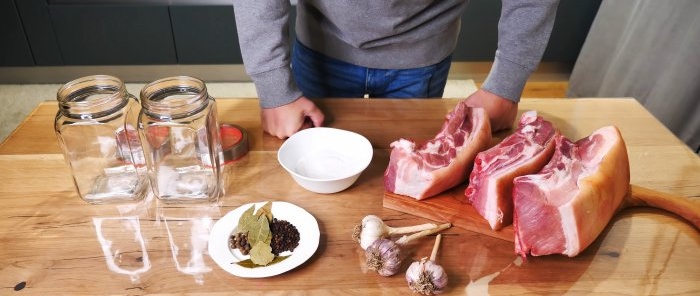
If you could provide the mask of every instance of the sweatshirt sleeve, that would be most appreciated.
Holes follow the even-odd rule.
[[[515,102],[519,102],[525,84],[527,80],[537,67],[546,48],[554,22],[557,8],[559,1],[553,0],[503,0],[501,14],[498,27],[498,45],[493,66],[482,87],[483,89]]]
[[[235,18],[243,61],[247,74],[251,77],[256,87],[262,108],[273,108],[288,104],[299,98],[302,94],[293,81],[290,65],[290,48],[288,32],[289,12],[291,8],[290,1],[268,0],[235,0],[234,5]]]

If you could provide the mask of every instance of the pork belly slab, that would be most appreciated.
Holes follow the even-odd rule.
[[[419,200],[434,196],[447,190],[465,181],[472,166],[477,153],[486,149],[491,142],[491,133],[488,115],[483,109],[467,107],[463,100],[455,106],[454,110],[448,113],[441,129],[435,138],[419,145],[412,141],[404,139],[400,139],[391,143],[391,151],[389,164],[384,175],[384,184],[386,190],[393,193],[412,197]]]
[[[561,254],[571,257],[576,256],[592,243],[604,229],[628,192],[630,177],[629,162],[626,147],[619,130],[614,125],[597,130],[589,136],[574,143],[562,136],[555,136],[556,145],[554,154],[549,162],[539,173],[515,178],[513,187],[515,251],[523,257],[529,254],[535,256],[554,254]]]
[[[514,177],[537,173],[548,163],[554,152],[554,139],[559,133],[550,122],[545,120],[534,111],[527,111],[521,117],[517,130],[497,145],[476,155],[474,166],[469,178],[469,184],[465,192],[465,196],[480,215],[487,220],[492,229],[498,230],[512,223],[513,215],[513,202],[512,193]]]

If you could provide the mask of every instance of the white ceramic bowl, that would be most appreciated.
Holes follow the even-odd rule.
[[[373,149],[370,142],[360,134],[340,129],[323,127],[316,127],[303,130],[296,133],[290,137],[283,143],[278,152],[278,160],[300,186],[310,191],[318,193],[334,193],[344,190],[352,185],[369,164],[373,155]]]

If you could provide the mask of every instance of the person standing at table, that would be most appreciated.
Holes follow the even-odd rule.
[[[289,12],[292,6],[288,0],[235,0],[234,7],[240,45],[245,68],[255,85],[260,99],[262,127],[266,132],[281,139],[288,137],[304,128],[323,125],[324,113],[308,98],[339,97],[424,98],[442,96],[460,28],[460,19],[467,5],[468,0],[442,1],[423,0],[351,1],[319,0],[299,0],[297,6],[296,41],[293,46],[289,44],[288,27]],[[559,0],[503,0],[498,29],[498,46],[492,68],[482,87],[466,99],[468,105],[485,108],[490,117],[493,131],[510,128],[515,120],[519,100],[526,81],[539,63],[548,42]]]

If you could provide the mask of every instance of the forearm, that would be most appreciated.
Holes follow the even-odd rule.
[[[547,45],[555,19],[556,11],[559,1],[553,0],[532,0],[528,1],[516,0],[503,0],[501,15],[498,27],[498,47],[492,68],[482,88],[490,92],[505,98],[514,102],[518,102],[522,93],[525,83],[540,62]]]
[[[290,50],[288,30],[289,11],[291,7],[289,1],[267,0],[238,0],[233,3],[241,52],[246,71],[256,85],[261,107],[266,108],[272,108],[288,104],[301,96],[301,92],[293,82],[290,66]]]

